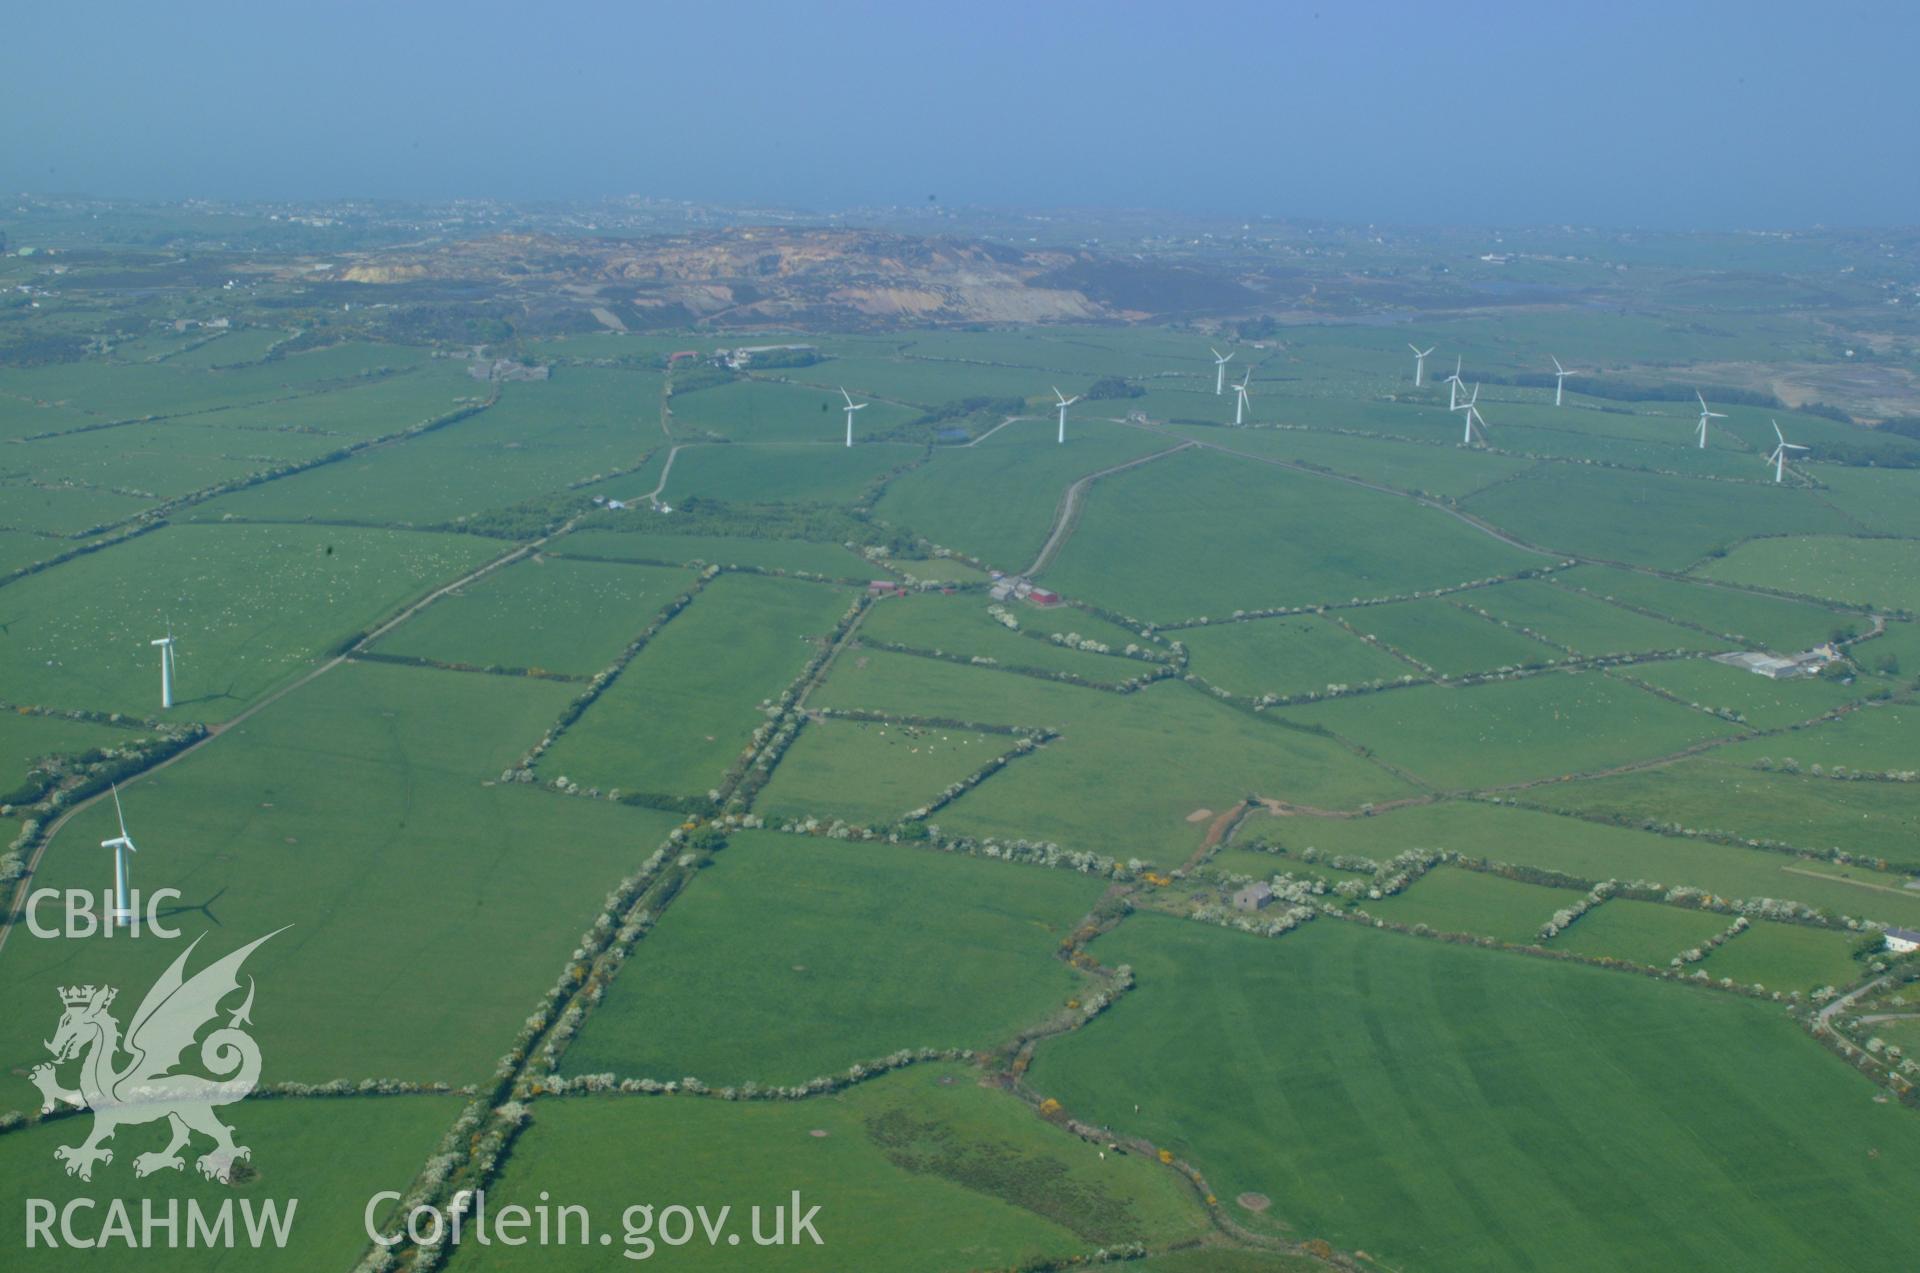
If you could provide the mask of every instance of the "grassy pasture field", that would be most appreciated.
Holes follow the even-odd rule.
[[[1611,1270],[1638,1264],[1753,1270],[1920,1258],[1920,1243],[1900,1200],[1914,1188],[1920,1124],[1808,1042],[1774,1006],[1616,973],[1440,943],[1323,919],[1273,942],[1159,916],[1139,916],[1094,945],[1103,961],[1132,963],[1139,983],[1118,1009],[1041,1048],[1028,1080],[1077,1117],[1144,1135],[1197,1165],[1226,1207],[1245,1190],[1273,1199],[1265,1218],[1233,1210],[1242,1225],[1285,1223],[1294,1241],[1316,1236],[1399,1268]]]
[[[872,567],[840,545],[794,540],[586,529],[574,531],[549,543],[548,556],[568,556],[640,563],[742,565],[771,570],[807,572],[835,578],[864,579],[873,576]]]
[[[253,1018],[271,1082],[380,1077],[461,1083],[484,1079],[540,993],[551,983],[608,889],[650,855],[675,820],[668,815],[491,782],[552,721],[572,691],[562,684],[373,664],[348,664],[279,701],[181,762],[122,789],[128,825],[141,849],[133,865],[134,887],[174,886],[182,895],[174,922],[187,940],[206,934],[206,957],[291,924],[248,961],[261,989]],[[0,992],[0,1071],[41,1059],[55,981],[116,985],[135,1000],[178,952],[167,942],[39,940],[16,930],[4,951],[9,974]],[[114,810],[110,801],[85,809],[52,841],[33,886],[98,890],[103,882],[99,842],[114,833]]]
[[[1834,848],[1912,865],[1920,829],[1920,793],[1910,784],[1839,782],[1807,775],[1769,774],[1717,757],[1701,757],[1643,771],[1558,785],[1543,796],[1558,808],[1614,812],[1747,838],[1771,838],[1804,850],[1822,852]],[[1882,900],[1869,893],[1855,904],[1863,910]],[[1795,897],[1790,885],[1783,894]]]
[[[1381,649],[1354,637],[1324,616],[1301,615],[1181,630],[1177,636],[1190,650],[1191,670],[1211,683],[1241,696],[1255,697],[1269,693],[1283,696],[1324,690],[1329,684],[1359,684],[1423,673]]]
[[[1345,808],[1411,793],[1404,781],[1324,738],[1220,705],[1180,682],[1163,682],[1126,696],[879,651],[861,660],[841,660],[812,705],[1057,728],[1063,735],[969,792],[933,819],[948,833],[1042,839],[1123,858],[1136,854],[1165,866],[1176,865],[1198,846],[1206,823],[1197,811],[1221,812],[1251,793],[1315,806]],[[1150,772],[1152,782],[1114,783],[1114,774]]]
[[[717,578],[643,650],[565,735],[540,759],[542,777],[568,777],[583,786],[696,796],[713,787],[765,717],[758,706],[788,687],[852,600],[848,590],[822,584],[728,573]]]
[[[1880,688],[1868,682],[1851,687],[1814,677],[1777,680],[1706,659],[1680,659],[1655,663],[1641,663],[1619,671],[1616,675],[1644,682],[1679,697],[1683,701],[1709,708],[1738,711],[1756,728],[1776,729],[1812,719]]]
[[[136,1154],[165,1147],[165,1124],[129,1127],[115,1136],[115,1162],[97,1169],[91,1184],[66,1175],[52,1154],[57,1146],[78,1143],[86,1134],[87,1118],[56,1121],[0,1137],[0,1185],[12,1198],[43,1198],[61,1208],[75,1198],[98,1198],[95,1208],[77,1211],[77,1237],[98,1237],[107,1216],[107,1197],[124,1188],[137,1236],[141,1198],[151,1198],[156,1215],[164,1217],[170,1200],[182,1206],[174,1248],[160,1229],[152,1246],[133,1253],[116,1241],[88,1251],[67,1246],[57,1223],[52,1232],[61,1249],[49,1250],[42,1241],[13,1268],[40,1270],[99,1269],[106,1257],[165,1273],[248,1269],[300,1271],[351,1267],[367,1244],[362,1218],[371,1194],[380,1189],[404,1190],[464,1103],[456,1096],[409,1095],[393,1097],[249,1100],[221,1111],[221,1119],[234,1127],[236,1141],[252,1149],[256,1178],[236,1188],[203,1179],[190,1162],[182,1172],[161,1172],[135,1183],[131,1163]],[[233,1200],[235,1232],[245,1234],[243,1206],[277,1202],[284,1216],[291,1200],[298,1199],[286,1246],[187,1247],[187,1200],[196,1200],[209,1219],[224,1200]],[[0,1211],[0,1240],[11,1253],[26,1250],[25,1208],[12,1206]],[[197,1140],[191,1155],[206,1151],[207,1141]]]
[[[829,720],[810,723],[782,757],[772,778],[756,799],[756,811],[771,817],[816,815],[827,821],[837,818],[864,825],[888,826],[1011,749],[1015,741],[1009,736],[874,722]]]
[[[1832,498],[1854,518],[1876,533],[1920,537],[1920,481],[1908,470],[1844,467],[1827,464],[1819,469],[1820,481],[1832,491]]]
[[[0,529],[0,577],[15,570],[48,559],[79,545],[45,535],[18,530]],[[0,490],[6,490],[5,485],[0,485]]]
[[[296,354],[281,360],[219,371],[155,364],[115,364],[92,359],[33,368],[10,368],[0,375],[0,394],[17,401],[44,402],[71,409],[49,417],[40,411],[8,413],[25,426],[12,435],[18,437],[64,428],[93,424],[229,410],[353,385],[384,373],[407,373],[429,361],[426,351],[382,344],[352,343]]]
[[[1765,587],[1854,604],[1920,611],[1920,539],[1870,539],[1810,535],[1755,539],[1738,546],[1724,558],[1703,566],[1698,573],[1709,578]]]
[[[1460,600],[1527,629],[1585,656],[1677,650],[1725,650],[1726,642],[1687,628],[1653,618],[1541,580],[1516,580],[1469,594]]]
[[[1283,709],[1286,718],[1326,728],[1343,738],[1375,749],[1384,758],[1428,782],[1453,789],[1600,770],[1644,756],[1678,751],[1700,741],[1737,732],[1735,727],[1595,672],[1551,673],[1463,688],[1420,686]]]
[[[188,419],[130,425],[110,430],[111,446],[90,432],[17,444],[0,453],[0,461],[18,465],[37,480],[61,482],[108,494],[137,492],[157,503],[289,463],[309,461],[341,446],[339,440],[317,433],[255,432]]]
[[[676,392],[670,400],[674,441],[695,441],[711,436],[742,443],[828,444],[845,446],[845,400],[831,380],[819,386],[752,377],[690,392]],[[922,414],[918,407],[878,399],[854,416],[854,435],[857,442],[891,430]],[[825,367],[796,369],[798,374],[825,371]]]
[[[863,638],[996,660],[1002,666],[1069,672],[1095,682],[1118,683],[1153,670],[1150,664],[1120,656],[1086,652],[1027,636],[1026,632],[1094,634],[1083,630],[1082,617],[1071,612],[1052,612],[1014,602],[1008,607],[1021,623],[1023,631],[1009,630],[986,611],[990,601],[981,593],[945,595],[930,593],[883,600],[872,609],[860,630]],[[1103,633],[1098,639],[1110,645],[1121,638]],[[1087,626],[1111,627],[1094,618]],[[1140,643],[1138,635],[1126,635],[1124,641]]]
[[[1010,572],[1026,569],[1043,546],[1065,489],[1080,477],[1166,449],[1175,442],[1146,431],[1111,424],[1081,423],[1066,446],[1057,445],[1052,420],[1030,419],[1007,426],[975,446],[936,449],[929,463],[891,482],[875,507],[876,516]]]
[[[1079,525],[1046,575],[1046,583],[1069,596],[1088,598],[1131,614],[1167,621],[1276,606],[1337,602],[1449,585],[1545,564],[1542,559],[1499,543],[1439,511],[1405,499],[1209,452],[1179,455],[1104,479],[1088,492]]]
[[[1706,889],[1727,898],[1786,898],[1823,909],[1831,915],[1859,915],[1890,923],[1920,926],[1920,893],[1900,888],[1904,877],[1781,854],[1603,824],[1539,811],[1464,800],[1385,811],[1369,819],[1257,820],[1248,827],[1282,841],[1291,851],[1313,846],[1328,854],[1357,854],[1383,860],[1409,848],[1448,849],[1493,861],[1556,870],[1584,880],[1641,880]],[[1556,800],[1566,788],[1555,786],[1549,793]]]
[[[1546,662],[1566,657],[1565,652],[1525,634],[1499,626],[1445,598],[1428,598],[1343,610],[1338,616],[1359,632],[1370,635],[1433,668],[1442,676],[1455,677]],[[1467,601],[1479,605],[1483,590],[1473,590]]]
[[[1059,1009],[1088,984],[1056,956],[1060,942],[1100,898],[1105,881],[1075,873],[941,854],[929,849],[765,832],[738,833],[641,944],[630,975],[617,980],[567,1056],[566,1072],[674,1079],[691,1074],[710,1084],[793,1085],[907,1048],[992,1048]]]
[[[885,404],[916,408],[908,418],[951,401],[977,396],[1006,397],[1053,401],[1050,385],[1058,378],[1041,371],[976,363],[882,356],[875,354],[852,354],[813,366],[767,373],[833,394],[835,402],[840,402],[838,387],[844,385],[858,399],[871,398]],[[1068,395],[1084,392],[1089,376],[1074,384],[1071,376],[1059,386]],[[856,417],[856,432],[860,432],[860,421]]]
[[[1870,772],[1900,771],[1920,768],[1920,709],[1910,699],[1884,703],[1870,703],[1841,717],[1783,735],[1742,742],[1729,747],[1720,759],[1757,763],[1763,760],[1783,762],[1790,758],[1807,767],[1818,764],[1830,769],[1837,765]],[[1814,682],[1802,681],[1787,684],[1810,685]]]
[[[671,504],[695,497],[754,503],[789,502],[853,502],[875,481],[890,470],[920,458],[923,449],[902,444],[869,444],[850,449],[831,443],[690,446],[675,458],[668,485],[660,498]]]
[[[708,1245],[703,1237],[684,1247],[657,1247],[658,1256],[688,1269],[737,1269],[746,1261],[769,1270],[885,1268],[906,1273],[1029,1266],[1139,1239],[1160,1242],[1196,1238],[1206,1229],[1203,1209],[1176,1175],[1137,1155],[1097,1157],[1096,1148],[1036,1118],[1022,1102],[977,1084],[975,1072],[964,1066],[928,1065],[892,1074],[839,1095],[803,1103],[685,1098],[575,1098],[542,1103],[491,1203],[534,1205],[539,1190],[586,1207],[622,1250],[621,1213],[636,1200],[688,1196],[688,1181],[698,1181],[710,1212],[732,1202],[734,1231],[750,1235],[750,1208],[783,1206],[797,1186],[807,1206],[820,1205],[816,1226],[823,1244],[771,1247]],[[580,1268],[578,1248],[514,1253],[468,1244],[448,1267],[460,1273],[470,1270]]]
[[[1713,551],[1759,534],[1811,534],[1849,530],[1844,515],[1803,488],[1704,482],[1685,478],[1581,466],[1549,465],[1464,499],[1462,507],[1524,540],[1562,553],[1681,571]]]
[[[1583,590],[1605,599],[1652,610],[1673,620],[1731,636],[1745,638],[1778,652],[1797,651],[1827,639],[1834,629],[1854,621],[1852,617],[1797,601],[1767,596],[1730,587],[1720,587],[1598,565],[1581,565],[1555,575],[1555,582]]]
[[[1725,915],[1638,900],[1614,898],[1589,911],[1547,944],[1553,949],[1599,958],[1620,959],[1664,969],[1681,951],[1699,946],[1716,933],[1724,931],[1732,921]]]
[[[1462,448],[1438,444],[1418,444],[1382,437],[1349,435],[1315,428],[1247,429],[1228,431],[1181,425],[1171,431],[1229,451],[1322,466],[1339,473],[1411,491],[1420,491],[1458,498],[1531,467],[1530,460],[1472,452]]]
[[[9,528],[50,536],[83,538],[90,532],[122,524],[159,503],[156,498],[73,484],[37,485],[24,475],[0,483],[0,514]],[[73,544],[50,540],[54,547],[38,554],[34,559],[49,558]]]
[[[522,560],[434,603],[377,643],[377,652],[483,666],[539,669],[585,677],[604,669],[674,598],[685,593],[697,577],[691,569],[533,557]]]
[[[1825,984],[1842,988],[1867,976],[1867,966],[1851,957],[1856,934],[1809,926],[1760,921],[1739,936],[1712,952],[1700,966],[1714,978],[1730,977],[1739,985],[1759,984],[1773,990],[1809,992]]]
[[[148,643],[171,627],[177,639],[174,719],[222,720],[310,668],[320,654],[448,579],[500,553],[504,545],[475,537],[341,527],[173,525],[23,579],[0,591],[0,619],[10,614],[8,639],[0,642],[0,681],[13,701],[150,715],[159,713],[159,655]]]
[[[198,518],[360,521],[424,526],[458,522],[486,510],[524,500],[634,465],[664,442],[655,423],[658,379],[650,372],[567,367],[550,381],[504,385],[497,405],[445,427],[291,477],[219,497],[200,507]]]
[[[1580,892],[1520,882],[1483,872],[1442,867],[1429,872],[1402,893],[1362,903],[1368,913],[1404,925],[1424,924],[1438,931],[1489,936],[1514,944],[1531,945],[1540,944],[1539,930],[1556,911],[1579,900]]]
[[[0,710],[0,801],[25,779],[27,770],[34,762],[52,756],[78,755],[96,748],[113,748],[151,737],[146,731],[81,720],[24,714],[14,710]]]

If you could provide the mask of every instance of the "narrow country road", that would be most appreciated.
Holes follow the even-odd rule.
[[[1071,532],[1080,499],[1086,488],[1101,478],[1143,465],[1197,445],[1190,440],[1176,446],[1086,475],[1073,482],[1064,493],[1057,510],[1053,529],[1035,562],[1023,573],[1029,578],[1036,576],[1048,565]]]

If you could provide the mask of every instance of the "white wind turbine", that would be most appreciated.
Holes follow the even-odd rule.
[[[1415,375],[1415,387],[1421,387],[1423,383],[1424,367],[1424,359],[1436,350],[1432,347],[1423,351],[1409,341],[1409,349],[1413,351],[1416,360]]]
[[[1776,485],[1783,480],[1785,460],[1789,451],[1808,451],[1808,447],[1801,445],[1787,443],[1776,421],[1770,421],[1775,429],[1778,444],[1775,450],[1768,458],[1775,466],[1775,479]]]
[[[161,685],[163,710],[173,707],[173,676],[175,668],[174,640],[172,636],[169,622],[167,635],[163,638],[151,640],[149,645],[161,647]]]
[[[1464,420],[1463,437],[1463,445],[1471,445],[1476,426],[1480,433],[1482,444],[1485,444],[1485,421],[1476,408],[1479,383],[1476,383],[1469,399],[1461,403],[1457,409],[1463,413]]]
[[[1564,382],[1573,372],[1566,369],[1558,362],[1557,357],[1550,356],[1555,366],[1556,386],[1555,407],[1561,407],[1563,399]]]
[[[1458,410],[1457,391],[1462,382],[1460,373],[1461,369],[1461,359],[1457,356],[1455,370],[1444,379],[1449,388],[1449,412]]]
[[[1234,355],[1230,352],[1224,355],[1210,348],[1216,362],[1216,396],[1224,394],[1224,368]]]
[[[846,438],[845,445],[850,449],[853,444],[853,421],[854,413],[870,404],[862,403],[857,405],[842,386],[841,391],[846,402]]]
[[[1728,417],[1723,413],[1712,412],[1709,408],[1700,392],[1696,389],[1696,396],[1700,402],[1701,412],[1697,427],[1698,447],[1703,450],[1707,445],[1708,423],[1710,419],[1715,418],[1724,419]]]
[[[113,916],[115,927],[127,927],[131,922],[133,912],[129,901],[128,880],[129,876],[127,854],[137,851],[133,842],[128,834],[117,792],[117,784],[113,784],[113,794],[120,831],[117,837],[101,842],[101,847],[114,849],[115,856],[115,906]]]
[[[1081,399],[1079,395],[1069,398],[1062,394],[1056,385],[1053,389],[1058,401],[1059,420],[1057,442],[1063,444],[1065,439],[1066,408]]]
[[[1249,389],[1251,373],[1250,365],[1246,370],[1242,381],[1235,384],[1236,396],[1236,406],[1235,423],[1236,427],[1243,424],[1245,414],[1249,405],[1250,397]]]

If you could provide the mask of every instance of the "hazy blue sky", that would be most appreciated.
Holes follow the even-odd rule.
[[[6,17],[0,188],[159,197],[586,197],[628,193],[821,207],[940,199],[949,204],[1106,205],[1403,222],[1587,222],[1681,226],[1914,223],[1920,197],[1913,62],[1920,43],[1920,3],[1779,3],[1211,3],[627,3],[82,3],[24,0]]]

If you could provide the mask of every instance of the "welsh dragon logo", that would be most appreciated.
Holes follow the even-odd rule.
[[[246,958],[277,931],[250,943],[187,979],[183,974],[198,937],[149,990],[122,1037],[118,1022],[109,1011],[118,992],[113,986],[61,987],[65,1010],[48,1048],[55,1060],[36,1066],[29,1076],[43,1095],[42,1114],[64,1104],[94,1113],[93,1131],[84,1143],[55,1149],[68,1174],[90,1181],[96,1163],[112,1163],[113,1151],[103,1145],[121,1126],[168,1121],[172,1139],[163,1150],[139,1154],[134,1161],[135,1176],[185,1168],[181,1153],[196,1132],[212,1139],[215,1147],[197,1159],[198,1170],[207,1178],[230,1183],[236,1161],[252,1157],[250,1149],[234,1142],[232,1129],[215,1117],[214,1108],[240,1101],[254,1089],[261,1070],[257,1043],[241,1027],[249,1024],[255,989],[249,976],[244,1001],[199,1043],[199,1063],[216,1078],[173,1072],[204,1027],[219,1016],[222,1001],[240,990],[239,971]],[[57,1068],[78,1059],[78,1088],[61,1087]]]

